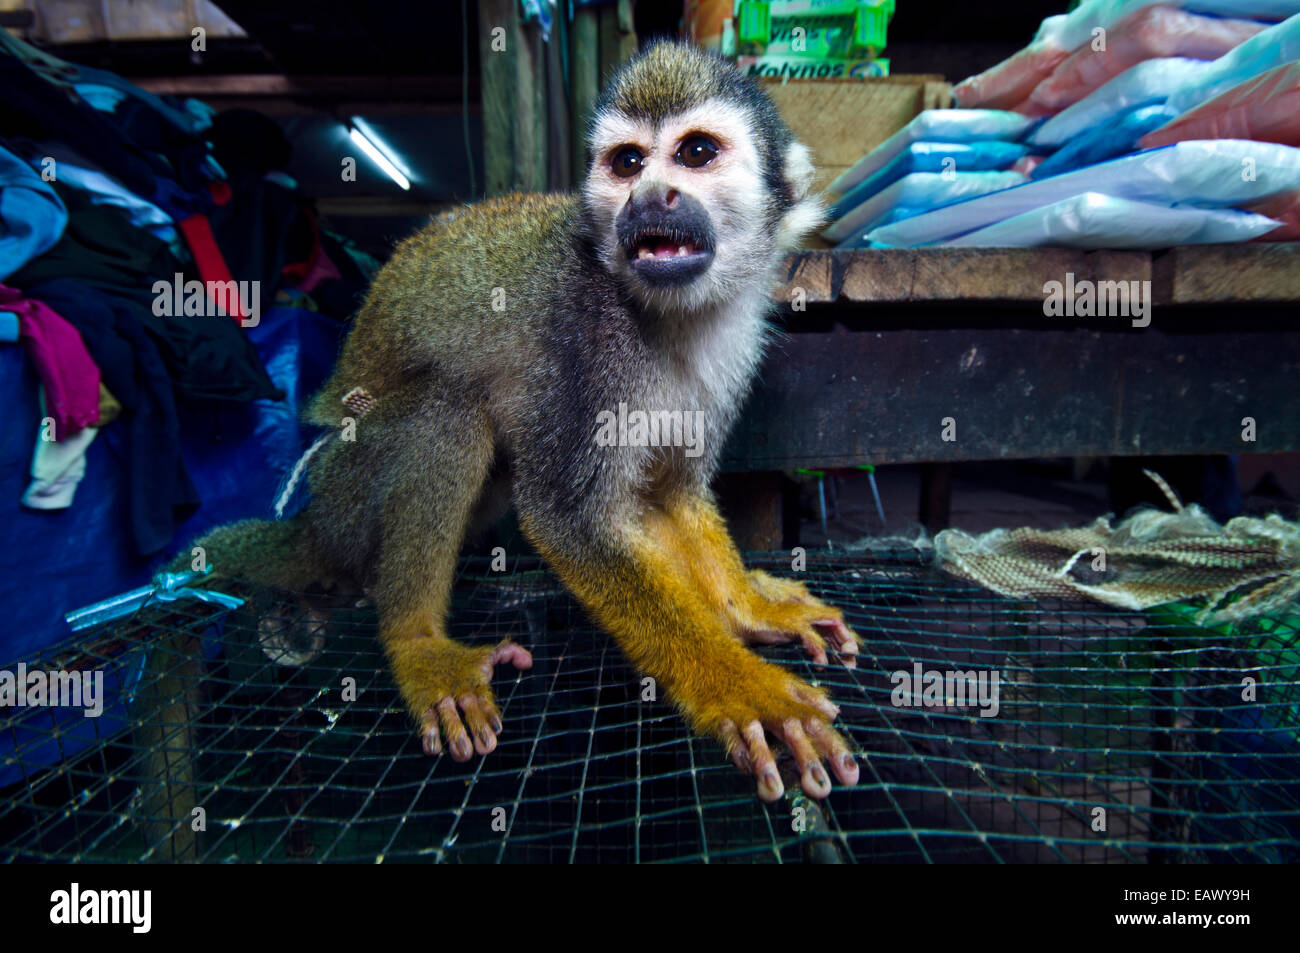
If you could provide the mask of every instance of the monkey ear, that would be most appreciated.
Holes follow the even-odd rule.
[[[811,151],[800,141],[792,141],[786,151],[784,162],[785,177],[791,186],[795,201],[799,202],[805,198],[812,183],[815,173]]]
[[[793,140],[786,151],[784,162],[784,176],[790,187],[795,203],[783,216],[777,227],[776,242],[779,249],[786,250],[796,248],[806,235],[818,229],[824,224],[826,217],[825,207],[819,197],[810,196],[809,192],[815,173],[810,150],[800,142]]]

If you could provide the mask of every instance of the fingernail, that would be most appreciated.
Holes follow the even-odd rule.
[[[499,733],[503,730],[503,725],[500,719],[494,716],[491,720],[491,725],[494,732]]]
[[[810,773],[814,784],[821,788],[826,788],[830,786],[830,780],[823,767],[819,764],[815,764],[810,769]]]
[[[847,769],[851,770],[857,768],[857,763],[851,754],[845,754],[841,760],[842,765]]]

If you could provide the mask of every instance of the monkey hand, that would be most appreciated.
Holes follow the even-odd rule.
[[[729,657],[722,672],[712,666],[709,678],[689,680],[690,688],[679,686],[676,695],[678,704],[698,731],[721,740],[736,767],[755,778],[759,797],[768,803],[780,799],[785,789],[767,738],[768,733],[782,741],[792,754],[801,776],[801,788],[811,797],[821,799],[829,794],[832,784],[822,763],[824,757],[841,785],[856,785],[860,770],[844,738],[829,725],[840,712],[824,693],[782,669],[742,650],[739,659]]]
[[[778,578],[756,569],[746,574],[749,583],[748,604],[734,619],[740,639],[748,645],[800,642],[816,664],[827,665],[827,644],[833,647],[846,667],[855,669],[861,638],[845,624],[843,612],[816,599],[801,582]]]
[[[452,758],[459,762],[468,761],[474,752],[484,756],[494,750],[503,725],[489,684],[496,665],[510,661],[518,670],[532,668],[532,656],[527,650],[507,639],[494,646],[468,647],[441,636],[424,636],[404,640],[389,648],[398,689],[420,729],[425,754],[442,754],[444,740]]]

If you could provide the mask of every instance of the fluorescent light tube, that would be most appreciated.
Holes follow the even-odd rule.
[[[348,129],[349,135],[353,142],[403,190],[410,190],[410,183],[406,176],[398,169],[394,163],[376,143],[355,125],[356,118]]]

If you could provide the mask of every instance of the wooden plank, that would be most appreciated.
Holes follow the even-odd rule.
[[[856,305],[886,302],[1001,302],[1033,304],[1044,302],[1044,284],[1073,275],[1075,281],[1151,281],[1152,302],[1156,307],[1235,303],[1276,304],[1300,301],[1300,243],[1263,243],[1259,244],[1183,247],[1155,254],[1117,250],[1088,251],[1064,248],[989,248],[868,249],[843,252],[816,249],[797,253],[785,259],[782,282],[773,294],[778,304],[790,304],[801,287],[806,302]]]
[[[630,0],[617,0],[617,3],[600,6],[599,18],[600,82],[605,83],[616,69],[636,52],[637,43]]]
[[[576,188],[585,176],[585,155],[587,130],[599,89],[600,76],[599,53],[599,15],[592,7],[577,7],[574,12],[571,34],[570,83],[572,92],[571,105],[571,130],[573,145],[572,183]]]
[[[501,195],[515,188],[518,139],[518,116],[514,104],[518,98],[516,86],[516,64],[521,44],[521,39],[515,3],[511,0],[481,0],[479,8],[480,69],[482,109],[482,137],[485,173],[485,196]],[[498,47],[504,39],[504,50]]]
[[[549,168],[547,191],[565,191],[572,185],[574,155],[570,128],[571,114],[564,74],[563,53],[568,47],[568,18],[558,14],[553,22],[550,42],[546,43],[547,83],[547,107]]]
[[[517,154],[512,156],[519,174],[516,178],[515,188],[525,191],[543,192],[549,189],[549,152],[546,53],[538,24],[530,23],[521,25],[522,42],[518,59],[515,92],[517,98],[519,133]]]
[[[1188,246],[1172,249],[1156,256],[1157,286],[1160,294],[1157,300],[1171,304],[1254,303],[1300,302],[1300,243],[1249,243],[1251,244]]]
[[[205,74],[189,76],[134,77],[131,81],[141,88],[159,95],[190,96],[204,99],[229,96],[252,97],[290,97],[343,99],[408,100],[413,106],[429,99],[460,101],[460,77],[409,76],[310,75],[260,74]]]
[[[1291,328],[1288,308],[1198,309],[1175,320],[1158,314],[1150,326],[1138,331],[1125,322],[1047,318],[1020,309],[1016,326],[998,326],[1009,314],[1005,309],[932,307],[903,310],[881,307],[858,312],[850,327],[837,322],[827,330],[800,330],[800,314],[766,357],[750,399],[722,454],[724,470],[740,472],[878,464],[1073,456],[1120,456],[1204,453],[1270,453],[1300,450],[1300,339]],[[1243,433],[1247,416],[1256,422],[1253,441]]]

